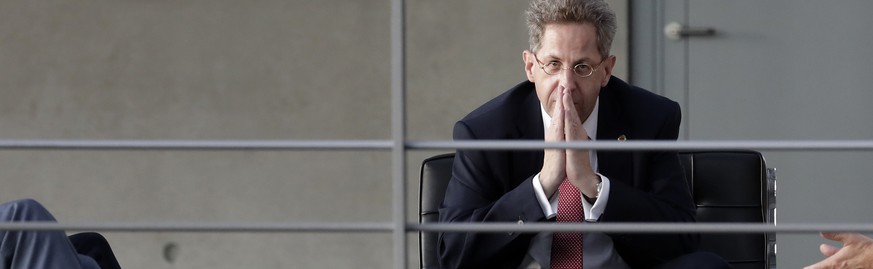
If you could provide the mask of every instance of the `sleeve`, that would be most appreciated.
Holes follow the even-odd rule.
[[[546,196],[542,187],[539,177],[539,173],[533,177],[533,185],[534,191],[541,208],[542,208],[545,218],[550,219],[556,216],[557,212],[558,203],[557,196],[553,196],[551,199]]]
[[[474,223],[491,222],[508,222],[521,224],[531,221],[545,221],[545,216],[534,192],[532,180],[534,175],[530,175],[519,184],[517,180],[511,180],[497,176],[496,169],[508,169],[507,164],[497,160],[499,154],[490,155],[495,151],[469,150],[457,150],[453,164],[452,177],[448,184],[444,200],[440,210],[440,222]],[[443,232],[439,234],[438,252],[441,268],[466,268],[489,267],[520,263],[526,254],[529,243],[534,234],[528,233],[486,233],[464,232]],[[454,140],[476,139],[467,125],[459,121],[454,128]]]
[[[603,213],[607,206],[609,198],[610,190],[610,182],[609,178],[597,172],[601,179],[601,191],[599,195],[593,204],[589,203],[583,196],[582,201],[583,212],[585,217],[585,222],[598,222],[600,217]]]

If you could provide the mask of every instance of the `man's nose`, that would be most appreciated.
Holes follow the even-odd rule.
[[[577,77],[572,69],[568,68],[568,69],[561,70],[561,72],[556,76],[559,76],[559,83],[562,87],[567,89],[571,91],[571,92],[576,90],[576,84],[578,77]]]

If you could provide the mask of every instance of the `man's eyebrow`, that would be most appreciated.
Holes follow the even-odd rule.
[[[541,58],[544,60],[550,60],[548,61],[555,60],[561,60],[560,58],[555,56],[551,54],[542,55],[545,56]]]
[[[592,64],[593,60],[591,58],[587,57],[583,57],[570,63],[571,65],[584,64]],[[546,54],[542,59],[543,60],[550,61],[557,60],[563,62],[564,60],[559,57],[550,54]]]
[[[593,59],[586,57],[584,57],[580,59],[573,63],[574,65],[579,64],[591,64],[593,61]]]

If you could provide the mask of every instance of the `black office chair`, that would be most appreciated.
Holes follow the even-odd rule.
[[[752,151],[698,151],[680,153],[680,160],[685,170],[686,178],[694,200],[697,205],[697,222],[736,222],[775,223],[775,170],[766,168],[765,161],[760,153]],[[737,269],[754,268],[775,268],[776,263],[775,256],[776,246],[774,234],[701,234],[700,249],[718,254]],[[446,186],[451,176],[451,171],[454,154],[449,153],[431,157],[423,161],[421,172],[420,199],[420,223],[438,223],[438,210],[443,199]],[[420,232],[420,255],[422,268],[438,268],[437,253],[437,232]]]

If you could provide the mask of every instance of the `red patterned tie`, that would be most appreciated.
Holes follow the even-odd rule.
[[[551,257],[551,268],[558,269],[577,269],[582,268],[582,232],[556,232],[553,237]],[[566,179],[561,184],[559,188],[557,222],[573,222],[578,223],[583,221],[583,212],[580,191]]]

